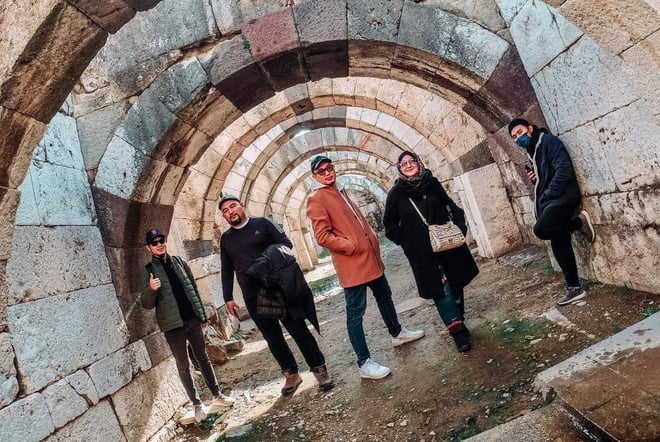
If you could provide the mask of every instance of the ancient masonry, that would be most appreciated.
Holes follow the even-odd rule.
[[[336,162],[342,181],[376,220],[396,173],[394,162],[404,148],[417,151],[467,212],[471,234],[481,255],[495,258],[532,238],[533,208],[520,150],[509,140],[505,123],[522,115],[560,135],[571,152],[586,206],[593,216],[599,238],[594,244],[576,243],[582,273],[600,281],[660,293],[660,225],[660,89],[657,84],[660,67],[660,12],[654,0],[485,0],[460,2],[391,0],[118,0],[112,2],[7,0],[0,7],[0,381],[0,440],[92,440],[100,433],[108,440],[166,440],[165,423],[186,399],[167,348],[152,316],[137,304],[144,232],[155,225],[170,232],[170,248],[188,259],[210,310],[222,306],[217,249],[218,234],[225,227],[216,205],[222,192],[240,195],[252,216],[269,215],[286,228],[304,268],[313,268],[318,258],[304,210],[311,183],[308,158],[324,151]]]

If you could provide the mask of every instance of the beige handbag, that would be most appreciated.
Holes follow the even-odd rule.
[[[447,208],[450,219],[447,223],[441,225],[433,224],[429,224],[410,197],[408,198],[411,203],[428,229],[430,242],[433,252],[440,252],[453,249],[465,244],[465,238],[460,229],[451,219],[451,212],[448,206]]]

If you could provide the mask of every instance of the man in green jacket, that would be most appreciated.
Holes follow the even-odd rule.
[[[165,337],[175,359],[180,379],[195,409],[195,418],[198,423],[205,419],[208,409],[203,405],[195,388],[191,373],[187,350],[189,344],[206,382],[214,397],[213,404],[228,407],[232,406],[236,400],[221,393],[215,374],[207,353],[203,331],[208,325],[208,319],[193,276],[187,263],[180,256],[172,256],[167,253],[166,235],[160,229],[152,229],[146,233],[146,247],[152,256],[143,273],[141,302],[144,308],[156,308],[156,316],[158,324]]]

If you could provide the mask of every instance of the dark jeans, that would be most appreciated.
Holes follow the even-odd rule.
[[[463,320],[464,313],[463,306],[463,289],[460,290],[459,296],[455,296],[448,282],[444,282],[444,296],[439,298],[434,298],[433,300],[443,322],[447,326],[458,320]]]
[[[576,287],[580,286],[578,275],[576,260],[571,241],[571,233],[579,229],[582,224],[580,219],[574,216],[578,208],[574,206],[554,205],[546,208],[538,218],[534,228],[534,233],[539,239],[546,240],[550,240],[551,248],[556,259],[564,275],[567,286]]]
[[[382,276],[372,281],[357,286],[344,288],[344,292],[346,305],[347,327],[349,338],[358,359],[358,366],[361,366],[370,356],[364,333],[363,324],[363,318],[366,308],[367,303],[366,296],[366,288],[370,288],[375,299],[382,317],[390,335],[394,337],[398,335],[401,330],[401,326],[398,320],[392,298],[392,293],[390,287],[384,274]]]
[[[190,370],[190,362],[188,358],[187,345],[189,343],[193,354],[200,368],[206,383],[214,396],[217,396],[220,392],[216,377],[212,366],[206,351],[206,347],[200,319],[194,318],[184,322],[184,326],[164,333],[166,339],[174,357],[181,381],[191,402],[196,405],[201,404],[201,402],[194,385]]]
[[[280,320],[274,319],[259,318],[256,314],[256,296],[251,297],[246,297],[245,302],[251,317],[255,324],[259,329],[267,344],[271,353],[279,365],[282,371],[286,370],[292,373],[297,373],[299,370],[294,356],[284,337],[280,322],[282,323],[299,348],[309,368],[312,369],[325,365],[325,359],[314,337],[307,326],[305,319],[293,319],[288,316]]]

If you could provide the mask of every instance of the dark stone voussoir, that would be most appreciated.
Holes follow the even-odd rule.
[[[177,113],[178,118],[194,127],[213,138],[218,135],[228,126],[241,116],[242,112],[213,86],[207,84],[191,101],[187,106]]]
[[[304,48],[303,51],[309,77],[313,81],[317,81],[323,78],[339,78],[348,76],[348,41],[344,40],[338,40],[336,41],[328,41],[311,45]]]
[[[157,4],[161,2],[161,0],[123,0],[130,5],[138,11],[145,11],[150,9],[157,5]]]
[[[302,53],[298,50],[294,50],[281,53],[274,57],[263,61],[258,64],[264,72],[272,88],[276,91],[281,91],[295,85],[309,81],[309,77],[303,63],[303,58]]]
[[[16,61],[5,74],[6,79],[0,90],[0,104],[20,112],[44,123],[48,123],[59,109],[90,61],[105,44],[108,34],[79,10],[67,2],[57,2],[48,16],[44,18],[39,29],[35,30],[33,35]]]
[[[217,89],[237,108],[242,112],[246,112],[258,104],[272,97],[275,93],[262,72],[254,63],[234,73],[216,85]]]
[[[389,78],[392,61],[396,48],[394,43],[381,42],[377,41],[351,40],[349,43],[348,55],[349,61],[349,72],[351,76],[367,76],[379,78]]]
[[[159,228],[167,233],[170,228],[174,207],[170,205],[165,205],[132,201],[116,196],[93,185],[91,189],[95,205],[100,229],[104,244],[109,247],[126,248],[141,246],[145,246],[145,235],[148,229]]]
[[[107,0],[103,1],[93,0],[68,0],[92,20],[109,33],[115,33],[125,24],[135,16],[136,10],[130,4],[123,0]]]

